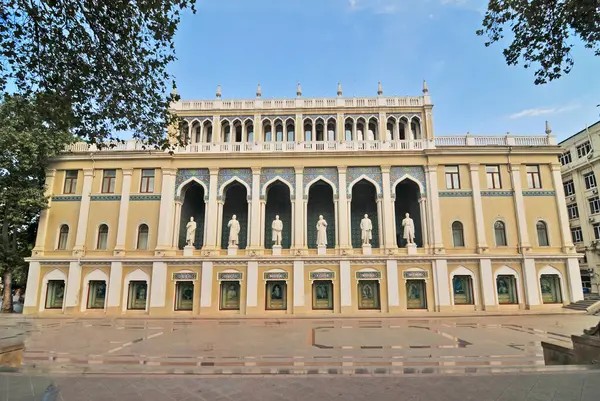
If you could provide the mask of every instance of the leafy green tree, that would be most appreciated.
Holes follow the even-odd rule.
[[[45,171],[52,158],[62,151],[67,144],[73,142],[74,137],[47,120],[39,113],[39,107],[35,101],[19,96],[11,96],[5,95],[0,104],[0,168],[0,270],[4,286],[2,312],[12,312],[11,285],[13,278],[20,282],[24,280],[27,265],[23,258],[30,256],[40,211],[47,206],[47,199],[45,195]]]
[[[591,49],[596,56],[600,55],[600,2],[596,0],[489,0],[488,8],[483,21],[483,29],[477,31],[477,35],[487,35],[486,47],[503,40],[506,34],[505,29],[508,25],[511,31],[507,36],[513,41],[503,51],[507,65],[517,65],[521,59],[525,68],[529,68],[534,64],[538,66],[535,72],[535,84],[544,84],[570,72],[574,64],[572,53],[575,38],[582,41],[586,48]]]
[[[37,111],[44,119],[63,131],[68,131],[92,143],[101,143],[116,139],[117,133],[127,131],[150,146],[166,149],[169,145],[166,129],[179,121],[168,110],[169,103],[177,98],[171,91],[175,84],[167,69],[168,64],[175,59],[173,39],[183,11],[188,7],[195,13],[195,0],[115,0],[109,1],[75,0],[0,0],[0,94],[12,91],[28,97],[35,94]]]

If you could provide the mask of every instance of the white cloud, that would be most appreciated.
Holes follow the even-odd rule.
[[[578,108],[581,106],[577,104],[570,104],[572,105],[561,106],[563,107],[545,108],[540,107],[538,108],[526,109],[516,113],[511,114],[509,117],[512,119],[516,119],[526,117],[533,117],[543,115],[555,114],[573,110]]]

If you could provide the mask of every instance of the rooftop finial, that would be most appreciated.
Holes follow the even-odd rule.
[[[337,94],[337,95],[341,97],[343,94],[341,83],[338,83]]]
[[[383,93],[383,91],[381,82],[378,82],[378,89],[377,93],[380,97]]]
[[[174,98],[178,93],[177,90],[178,89],[174,86],[171,92],[171,96],[172,94]]]
[[[222,94],[221,89],[221,85],[219,84],[216,92],[216,96],[219,100],[220,99]]]
[[[261,86],[259,83],[257,88],[256,95],[257,98],[261,98],[262,95]]]
[[[297,88],[297,96],[300,97],[302,96],[302,92],[301,85],[302,84],[298,83]]]
[[[552,131],[551,127],[550,126],[548,121],[546,121],[545,124],[545,132],[547,136],[551,135]]]
[[[428,89],[426,80],[423,80],[423,88],[422,90],[423,94],[427,94],[429,90]]]

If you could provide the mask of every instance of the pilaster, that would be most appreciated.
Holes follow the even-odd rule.
[[[433,273],[434,279],[435,310],[439,312],[447,311],[452,309],[450,294],[450,286],[447,263],[447,259],[439,259],[434,261],[433,267],[434,267]]]
[[[30,261],[29,265],[27,277],[27,287],[31,290],[25,292],[24,308],[31,308],[32,312],[37,306],[39,289],[40,283],[41,267],[39,262],[35,261]]]
[[[201,290],[201,297],[200,301],[201,313],[202,315],[202,309],[209,309],[211,308],[213,279],[213,262],[209,261],[203,261],[202,264]]]
[[[559,163],[551,163],[550,165],[555,193],[557,206],[557,211],[561,228],[561,235],[563,252],[567,253],[571,253],[575,252],[575,248],[573,244],[570,229],[563,184],[560,168],[561,167]]]
[[[394,233],[395,217],[394,208],[394,204],[392,200],[392,194],[390,178],[390,174],[391,166],[387,165],[381,167],[382,174],[383,208],[382,213],[383,215],[381,220],[383,223],[383,239],[380,238],[380,242],[382,242],[385,249],[396,249],[397,245]]]
[[[47,230],[48,230],[48,216],[51,206],[56,170],[52,169],[48,169],[46,172],[44,196],[48,199],[47,207],[41,211],[38,226],[37,236],[35,246],[32,253],[36,256],[43,256],[45,246]]]
[[[339,166],[338,169],[338,190],[339,194],[338,199],[338,213],[339,215],[337,220],[339,224],[337,228],[337,232],[339,240],[339,249],[345,249],[352,248],[352,246],[349,242],[349,222],[347,218],[348,214],[347,185],[346,181],[347,175],[347,166]]]
[[[343,260],[340,263],[340,291],[341,295],[340,299],[341,313],[346,313],[352,311],[352,282],[350,262],[351,261]]]
[[[386,263],[387,288],[388,296],[388,305],[391,312],[392,308],[399,307],[400,305],[399,283],[398,274],[398,265],[396,260],[387,260]]]
[[[79,304],[80,300],[80,295],[81,273],[82,269],[81,265],[78,261],[74,261],[69,263],[69,268],[68,275],[65,292],[66,292],[65,303],[65,312],[73,312]]]
[[[153,262],[150,295],[150,308],[149,310],[151,314],[154,308],[164,308],[166,299],[166,286],[168,281],[167,272],[167,263],[163,262]]]
[[[107,311],[114,310],[118,312],[121,301],[122,296],[121,291],[123,272],[122,262],[112,261],[110,269],[110,274],[108,286]]]
[[[537,275],[535,264],[535,259],[525,257],[523,264],[523,273],[525,293],[526,300],[525,301],[527,309],[535,309],[540,306],[539,287],[539,281]]]
[[[304,262],[300,260],[293,261],[293,281],[294,285],[293,298],[293,302],[294,312],[296,312],[296,309],[303,308],[305,305],[305,299],[304,276]]]
[[[487,311],[497,309],[497,304],[495,300],[495,291],[494,287],[495,283],[492,272],[492,266],[491,259],[483,258],[485,259],[480,259],[480,264],[479,268],[480,272],[480,279],[481,287],[483,295],[483,308]]]
[[[248,261],[247,270],[247,289],[246,293],[247,299],[246,301],[247,311],[251,313],[251,308],[254,308],[258,306],[258,261]]]
[[[218,188],[217,189],[218,181],[218,176],[219,168],[212,168],[209,170],[210,174],[209,190],[208,199],[208,204],[206,210],[207,215],[206,236],[203,249],[209,250],[213,250],[217,249],[217,222],[218,206],[217,202]]]
[[[264,214],[261,214],[260,201],[260,181],[261,167],[252,167],[252,187],[251,202],[250,227],[250,232],[249,249],[259,249],[261,244],[260,243],[262,222],[265,218]]]
[[[293,206],[294,208],[294,240],[293,249],[300,250],[305,248],[304,237],[304,227],[305,223],[304,208],[303,175],[303,166],[295,166],[295,197]]]
[[[477,246],[477,253],[486,253],[489,249],[486,239],[485,222],[484,218],[480,186],[479,164],[475,163],[471,163],[469,166],[471,182],[473,203],[474,210]]]
[[[513,165],[510,166],[511,171],[510,172],[512,180],[514,197],[515,208],[517,216],[517,225],[519,237],[519,247],[522,253],[525,253],[531,251],[531,244],[529,239],[526,215],[524,201],[522,192],[521,173],[520,165]],[[566,205],[565,210],[566,212]]]
[[[94,171],[93,169],[83,169],[84,177],[81,198],[79,215],[78,220],[75,244],[73,252],[74,256],[83,256],[85,249],[85,245],[87,233],[89,212],[90,206],[92,185],[93,181]]]
[[[128,213],[130,196],[132,175],[133,169],[122,169],[123,178],[119,214],[116,242],[114,252],[114,256],[123,256],[125,253],[125,249],[127,229]]]
[[[430,191],[429,198],[431,210],[433,230],[433,244],[435,253],[444,253],[444,247],[442,239],[441,216],[438,186],[437,165],[430,165],[426,166],[427,179]]]
[[[567,259],[567,271],[569,292],[570,298],[570,302],[576,302],[580,301],[584,299],[582,284],[581,279],[581,274],[577,257],[572,257]]]
[[[173,250],[172,242],[173,234],[173,224],[174,220],[173,216],[174,208],[175,184],[176,176],[176,169],[170,168],[162,168],[162,184],[161,199],[159,212],[158,237],[156,253],[162,254],[166,251],[170,251]]]

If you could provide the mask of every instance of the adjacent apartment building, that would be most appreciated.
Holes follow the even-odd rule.
[[[580,261],[582,284],[586,293],[599,293],[600,281],[600,197],[597,179],[600,175],[600,120],[591,126],[571,136],[559,144],[564,150],[560,158],[564,189],[572,238],[578,252],[586,255]]]

